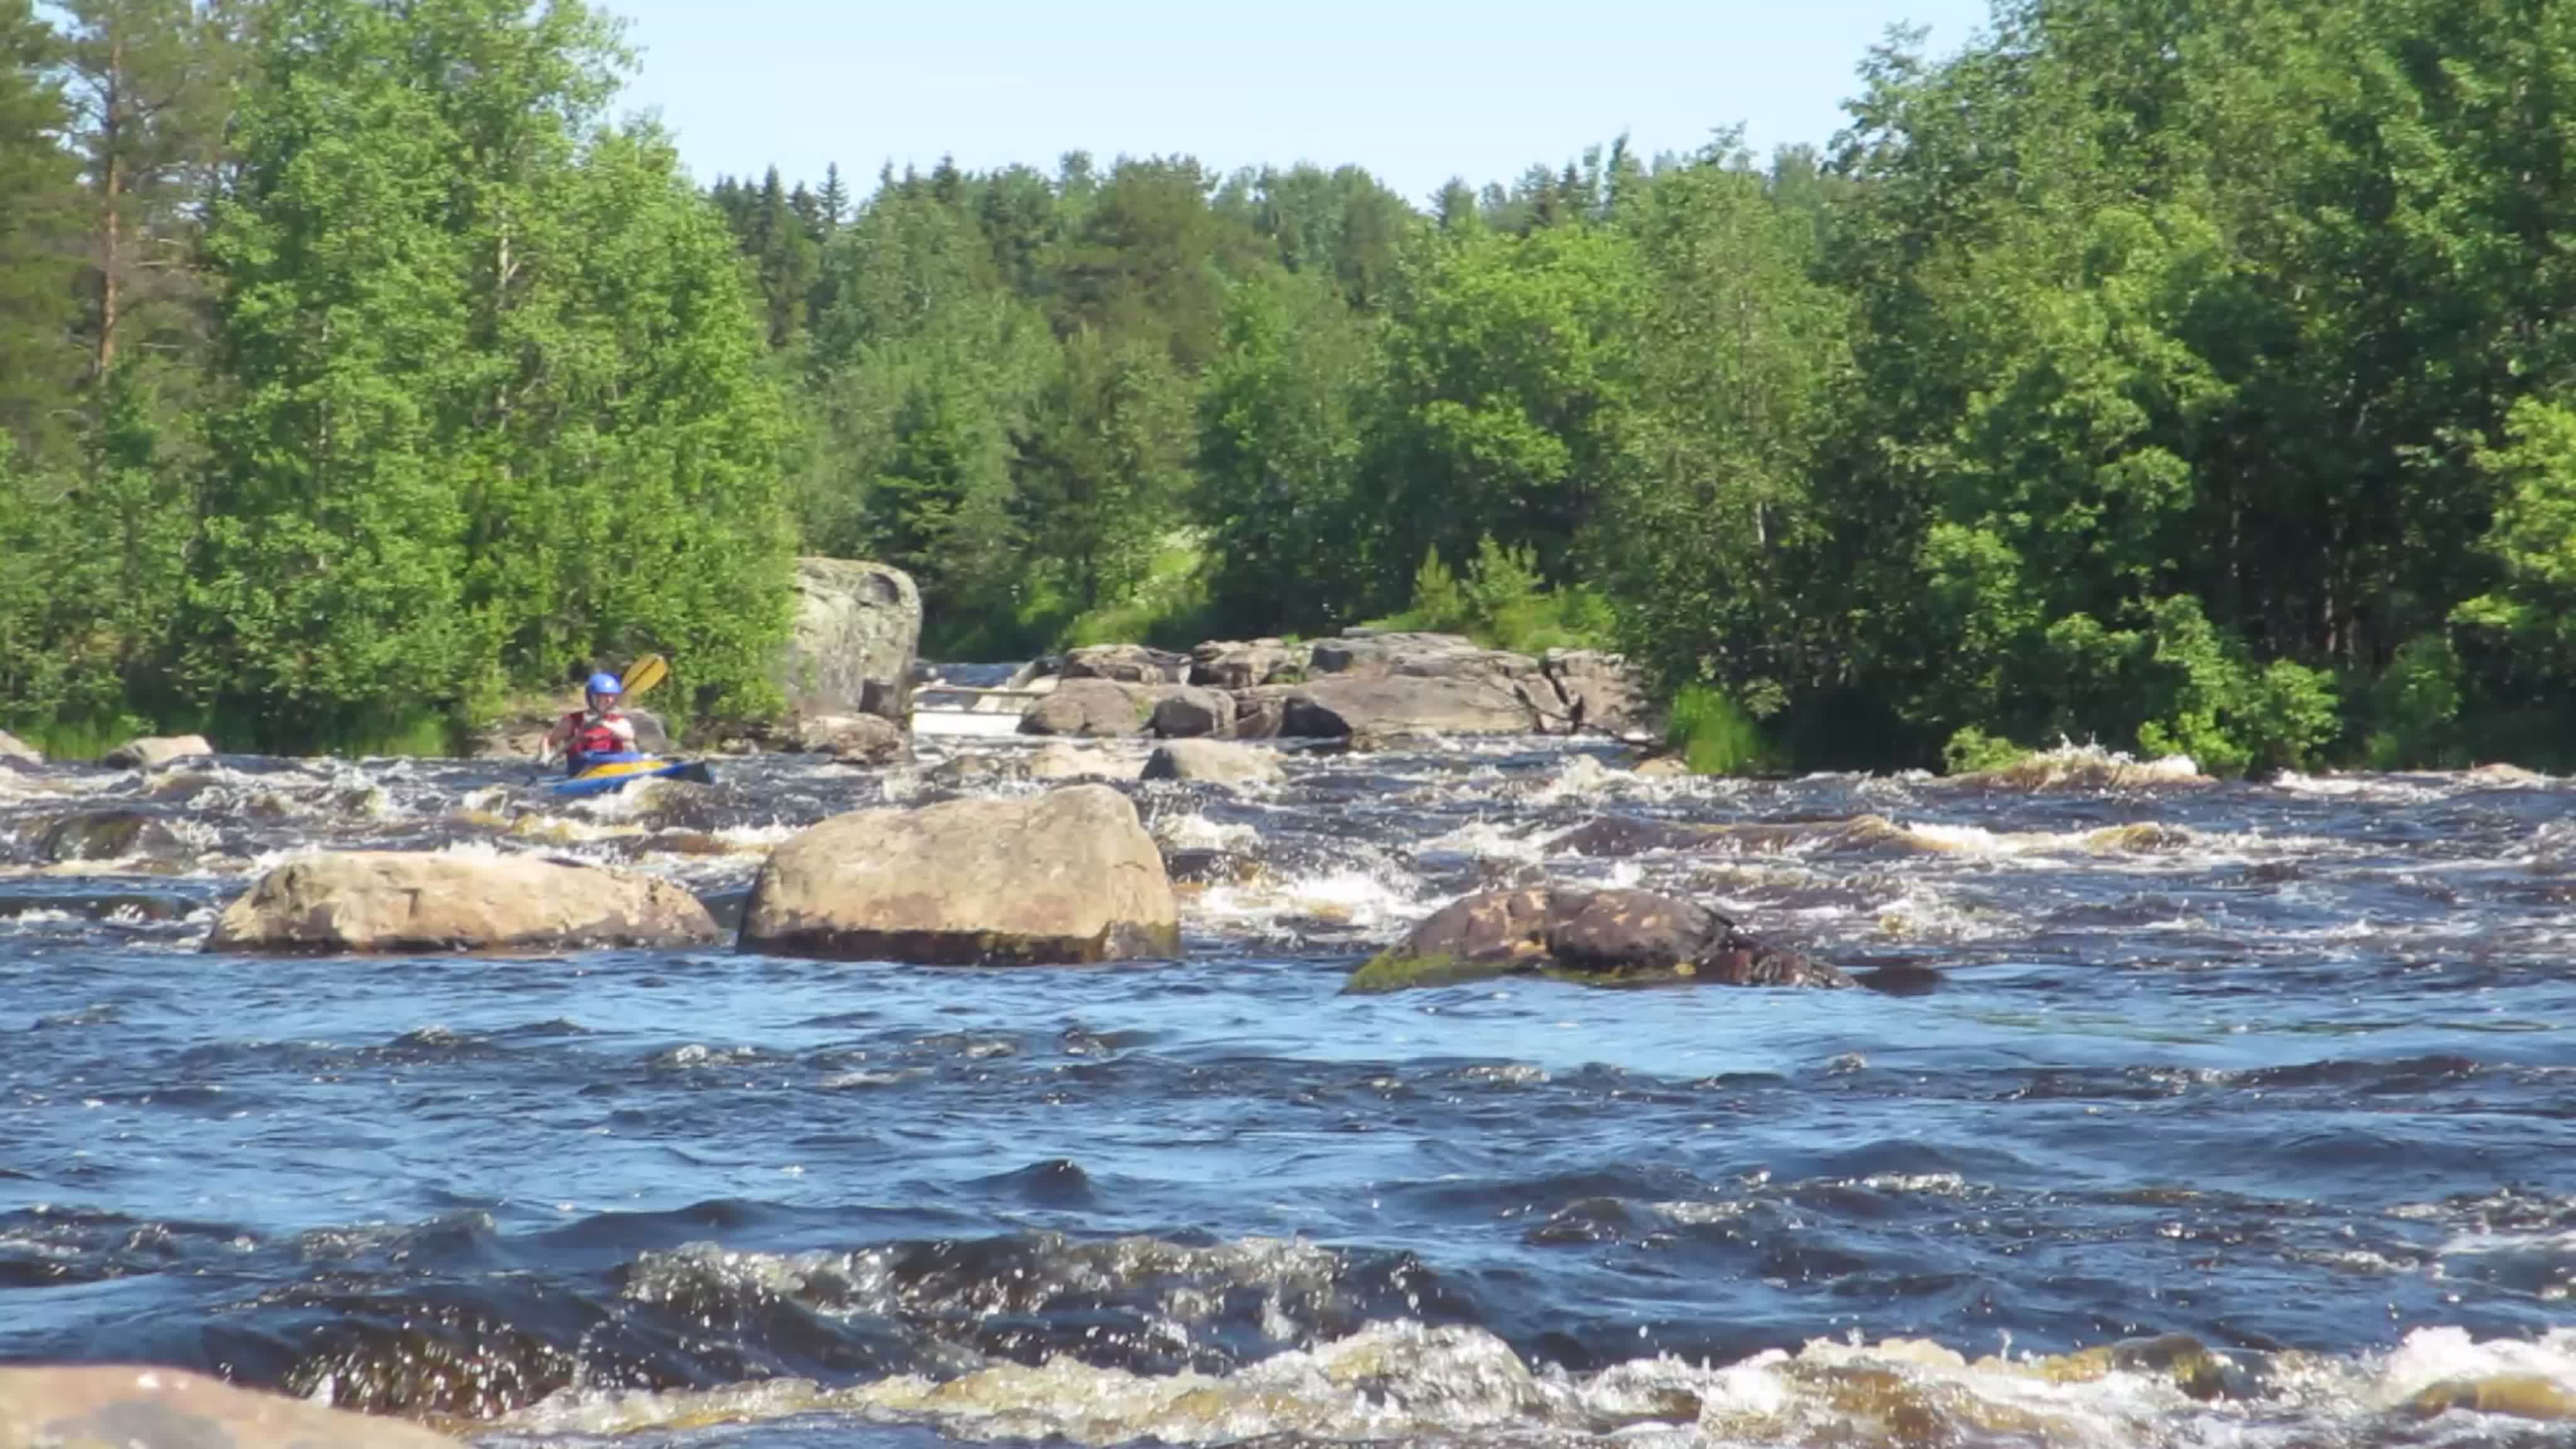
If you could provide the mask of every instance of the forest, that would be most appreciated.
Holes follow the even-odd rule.
[[[1506,646],[1622,649],[1731,769],[1972,767],[2062,738],[2195,758],[2206,770],[2576,763],[2576,130],[2576,4],[2512,0],[2003,0],[1976,41],[1946,56],[1897,31],[1860,66],[1837,137],[1757,158],[1721,129],[1695,154],[1642,156],[1615,139],[1510,178],[1407,199],[1353,165],[1216,172],[1187,157],[1061,157],[1040,166],[693,180],[656,126],[612,114],[629,59],[612,16],[573,0],[0,0],[0,725],[73,753],[148,723],[279,749],[426,749],[592,660],[668,651],[689,718],[760,717],[797,552],[883,558],[921,581],[930,657],[1011,659],[1072,643],[1323,634],[1366,622],[1454,629]]]

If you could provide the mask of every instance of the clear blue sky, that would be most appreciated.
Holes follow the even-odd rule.
[[[884,162],[930,166],[946,153],[971,170],[1023,161],[1050,170],[1061,153],[1190,154],[1213,166],[1358,163],[1420,203],[1454,173],[1476,184],[1515,177],[1532,162],[1560,163],[1625,131],[1642,154],[1698,148],[1718,126],[1742,124],[1755,150],[1832,136],[1864,53],[1896,22],[1929,26],[1931,49],[1948,53],[1985,23],[1987,0],[1809,0],[1796,4],[1630,0],[1321,0],[1254,6],[1145,0],[978,0],[908,4],[871,0],[602,0],[625,18],[642,60],[625,105],[659,110],[700,180],[778,165],[789,179],[817,179],[832,160],[861,194]]]

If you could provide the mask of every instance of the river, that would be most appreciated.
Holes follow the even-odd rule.
[[[1991,790],[1923,778],[1641,779],[1611,745],[1499,739],[1368,754],[1296,753],[1281,786],[1123,785],[1164,847],[1242,875],[1183,890],[1184,958],[1089,968],[939,969],[700,951],[270,960],[200,954],[214,912],[260,868],[311,847],[539,851],[668,873],[734,914],[768,846],[838,810],[1043,785],[950,781],[941,753],[1022,749],[1012,741],[926,741],[922,767],[870,773],[781,756],[730,763],[714,792],[550,804],[505,764],[221,758],[146,776],[75,767],[0,772],[0,1360],[155,1360],[432,1423],[489,1445],[1331,1444],[2566,1446],[2576,1439],[2576,783],[2509,774],[2290,777],[2268,784]],[[1910,989],[1601,989],[1529,979],[1366,997],[1338,991],[1355,961],[1466,890],[1541,878],[1662,887],[1712,902],[1772,940]],[[1772,823],[1694,848],[1634,822]]]

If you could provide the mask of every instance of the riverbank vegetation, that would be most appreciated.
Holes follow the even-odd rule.
[[[1465,629],[1502,644],[1623,647],[1709,732],[1712,761],[1935,767],[2065,738],[2190,755],[2219,772],[2318,764],[2569,763],[2576,715],[2576,333],[2576,192],[2557,99],[2576,92],[2576,10],[2452,0],[2009,0],[1964,52],[1934,58],[1900,35],[1868,59],[1833,143],[1756,159],[1722,136],[1697,154],[1644,158],[1618,143],[1501,183],[1408,200],[1355,167],[1215,173],[1182,156],[841,177],[682,180],[665,137],[605,118],[620,51],[579,5],[426,0],[392,11],[356,0],[83,0],[52,25],[0,4],[0,721],[70,733],[118,716],[231,716],[277,744],[345,741],[647,646],[684,658],[695,709],[758,710],[794,549],[887,559],[921,580],[933,653],[1018,654],[1078,640],[1327,632],[1378,619]]]

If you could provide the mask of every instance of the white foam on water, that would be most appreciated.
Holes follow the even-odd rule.
[[[1155,812],[1149,823],[1149,832],[1158,844],[1169,850],[1219,850],[1242,851],[1258,845],[1260,832],[1249,823],[1213,821],[1195,810]]]
[[[1354,932],[1383,933],[1410,926],[1432,907],[1420,892],[1421,883],[1406,873],[1391,869],[1373,870],[1353,866],[1310,874],[1214,885],[1184,903],[1184,917],[1196,927],[1249,934],[1272,934],[1300,920],[1320,920]]]
[[[2554,1330],[2537,1341],[2477,1340],[2458,1327],[2418,1329],[2387,1355],[2349,1359],[2283,1354],[2242,1397],[2201,1398],[2186,1390],[2191,1374],[2244,1369],[2224,1352],[2185,1347],[2163,1367],[2154,1354],[1995,1355],[1973,1360],[1949,1346],[1922,1340],[1810,1341],[1795,1352],[1773,1349],[1724,1365],[1649,1356],[1586,1373],[1528,1366],[1503,1341],[1480,1329],[1394,1320],[1217,1373],[1150,1375],[1053,1356],[1032,1366],[994,1359],[945,1379],[906,1374],[839,1388],[783,1379],[700,1391],[567,1390],[490,1426],[506,1434],[616,1435],[832,1413],[870,1422],[922,1424],[957,1439],[1206,1445],[1270,1438],[1455,1444],[1600,1442],[1602,1438],[1680,1446],[1993,1444],[2042,1449],[2282,1449],[2320,1443],[2384,1442],[2390,1416],[2502,1414],[2525,1429],[2568,1420],[2552,1393],[2576,1384],[2576,1330]],[[2466,1437],[2404,1438],[2405,1443],[2478,1443],[2472,1416]]]
[[[1537,864],[1550,854],[1540,838],[1552,833],[1547,827],[1526,825],[1517,828],[1502,821],[1480,818],[1459,825],[1444,833],[1421,842],[1414,849],[1425,852],[1453,852],[1481,859]]]

